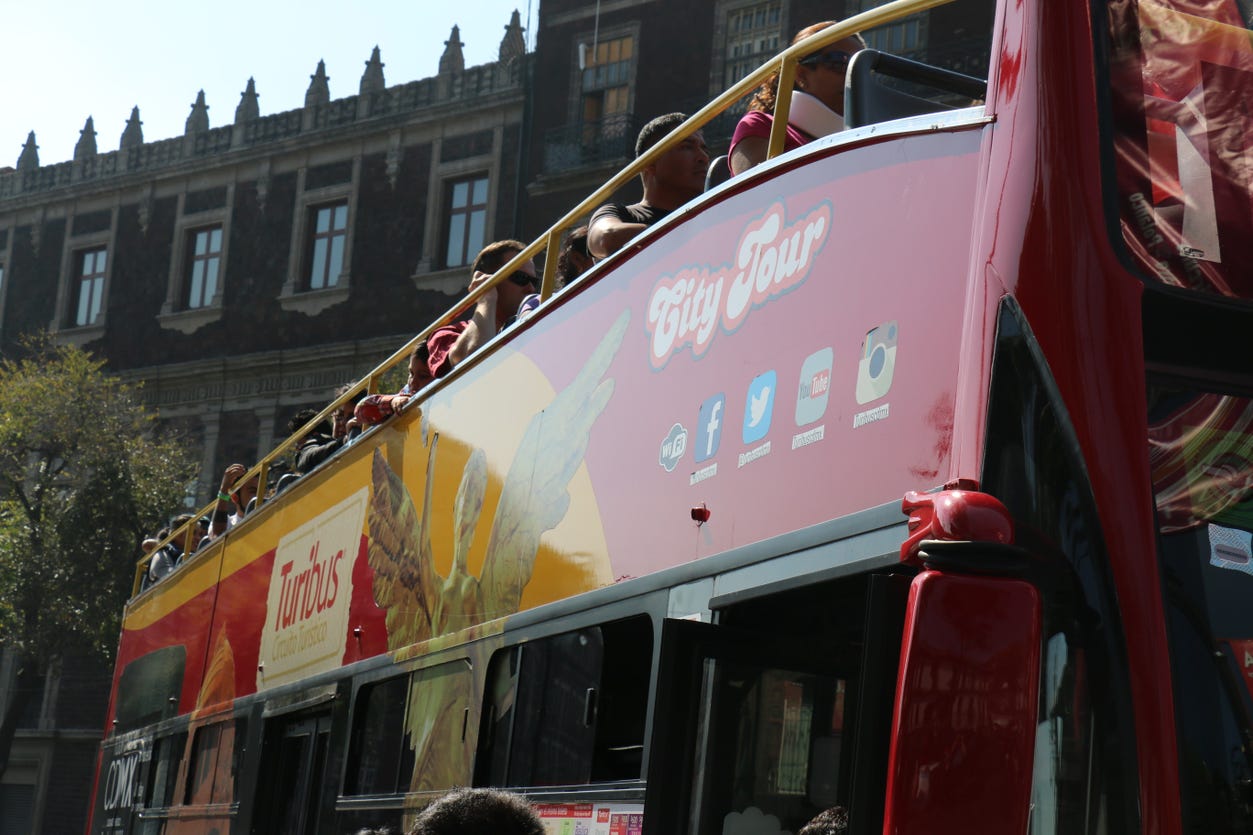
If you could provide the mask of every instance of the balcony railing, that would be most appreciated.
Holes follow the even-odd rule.
[[[620,162],[633,157],[635,141],[639,125],[634,113],[620,113],[599,121],[576,123],[550,129],[545,133],[543,173],[556,174],[565,171],[610,162]]]

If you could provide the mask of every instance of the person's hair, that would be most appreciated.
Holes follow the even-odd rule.
[[[834,806],[821,812],[800,829],[797,835],[846,835],[848,828],[848,813],[842,806]]]
[[[519,795],[498,789],[476,788],[455,789],[438,799],[417,817],[407,835],[543,835],[544,829],[539,816],[526,800]]]
[[[172,534],[176,533],[186,525],[192,522],[195,517],[189,513],[183,513],[175,517],[170,521],[169,532]],[[190,525],[183,535],[183,544],[186,545],[186,551],[190,552],[198,544],[199,540],[196,536],[198,532],[195,525]],[[175,543],[175,547],[183,547],[176,538]],[[187,537],[193,537],[192,543],[186,543]]]
[[[747,107],[747,111],[757,111],[773,113],[778,92],[779,80],[779,73],[776,71],[766,78],[761,85],[755,92]],[[836,21],[823,21],[806,27],[796,33],[789,45],[794,45],[836,23]],[[861,43],[861,48],[865,48],[865,44],[860,34],[852,34],[850,38]]]
[[[507,239],[493,242],[487,245],[478,253],[473,262],[472,272],[494,273],[502,267],[517,254],[524,250],[526,245],[518,240]]]
[[[319,410],[311,408],[306,408],[298,411],[290,420],[288,424],[288,434],[294,434],[310,421],[318,415]],[[325,418],[314,428],[310,434],[319,432],[328,433],[332,431]]]
[[[639,157],[656,144],[675,128],[688,119],[684,113],[674,112],[657,117],[645,124],[638,134],[635,149],[635,158]]]
[[[348,393],[356,384],[355,382],[348,382],[339,387],[336,391],[336,399]],[[364,389],[356,392],[352,397],[350,402],[354,404],[358,402],[366,396],[368,392]]]
[[[563,283],[571,281],[578,276],[579,272],[571,259],[571,254],[576,252],[586,257],[591,257],[587,247],[588,226],[580,226],[569,233],[559,254],[557,272]]]

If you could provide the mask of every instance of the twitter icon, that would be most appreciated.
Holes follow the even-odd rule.
[[[765,437],[769,432],[775,398],[776,384],[776,371],[770,370],[754,378],[749,386],[746,401],[742,436],[744,444],[753,444]]]

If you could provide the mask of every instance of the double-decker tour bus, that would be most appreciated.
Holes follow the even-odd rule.
[[[542,306],[415,397],[403,411],[273,499],[127,605],[90,825],[91,833],[341,833],[407,822],[449,786],[503,786],[526,794],[553,833],[791,833],[826,807],[845,806],[853,833],[1246,833],[1253,830],[1253,186],[1253,41],[1248,0],[1016,0],[996,3],[986,78],[972,79],[867,49],[848,69],[845,130],[780,155],[788,95],[781,95],[771,160],[708,191],[555,295],[553,251],[563,231],[670,147],[780,68],[787,90],[798,58],[855,32],[941,4],[903,0],[843,22],[786,51],[714,102],[568,215],[496,276],[547,250]]]

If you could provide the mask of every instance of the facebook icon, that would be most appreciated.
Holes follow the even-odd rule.
[[[698,463],[712,458],[716,453],[719,446],[725,406],[725,395],[720,393],[709,398],[701,405],[697,427],[697,435],[694,453],[694,460]]]

